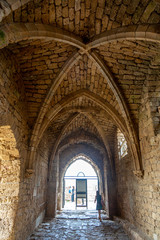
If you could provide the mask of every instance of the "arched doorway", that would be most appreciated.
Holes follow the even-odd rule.
[[[63,177],[63,190],[62,207],[65,209],[72,209],[70,210],[79,209],[87,209],[91,210],[96,208],[96,206],[94,202],[95,194],[96,190],[101,189],[102,189],[102,182],[100,172],[97,166],[87,157],[83,155],[79,155],[70,161],[68,165],[66,166]]]

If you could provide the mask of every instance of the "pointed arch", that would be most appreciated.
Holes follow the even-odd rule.
[[[122,114],[125,120],[128,130],[130,134],[131,141],[135,143],[136,144],[133,144],[132,148],[134,148],[134,152],[133,150],[135,160],[136,159],[138,159],[138,161],[135,161],[135,164],[137,164],[136,169],[137,167],[140,171],[141,170],[143,169],[142,164],[140,148],[140,146],[137,133],[132,121],[128,108],[124,99],[123,96],[114,80],[114,79],[111,73],[107,67],[98,54],[95,53],[97,52],[92,51],[92,52],[90,55],[90,56],[97,66],[102,73],[105,79],[107,79],[107,81],[113,92],[116,98],[121,109]],[[139,161],[139,165],[138,163]]]
[[[80,53],[83,54],[94,48],[98,47],[112,41],[123,40],[140,40],[149,41],[160,42],[160,24],[147,24],[133,25],[125,26],[106,31],[98,35],[91,39],[91,40],[88,44],[84,44],[82,38],[68,31],[49,25],[45,24],[33,23],[11,23],[2,25],[0,29],[3,33],[4,37],[0,41],[0,48],[4,48],[11,43],[15,43],[19,41],[31,39],[46,39],[58,41],[67,43],[76,47],[80,49]]]
[[[70,165],[80,157],[80,156],[84,158],[85,160],[86,161],[92,166],[96,173],[99,179],[100,184],[100,188],[102,191],[103,187],[103,184],[101,171],[99,167],[96,163],[96,161],[94,164],[94,161],[91,156],[88,155],[90,154],[84,153],[83,152],[83,148],[82,150],[81,148],[82,152],[78,153],[76,153],[76,152],[72,154],[71,158],[67,158],[67,161],[64,168],[62,170],[61,168],[59,179],[60,184],[59,185],[59,204],[58,209],[61,209],[62,196],[63,192],[63,180],[66,170],[69,166]]]
[[[84,49],[85,45],[80,37],[70,32],[51,25],[35,23],[12,23],[8,24],[5,24],[0,27],[0,29],[3,34],[3,38],[0,39],[0,48],[3,48],[9,45],[9,44],[16,43],[20,41],[32,39],[45,39],[52,40],[69,44],[70,45],[74,46],[80,49]]]
[[[75,136],[70,136],[70,134],[67,138],[68,142],[64,140],[64,142],[62,139],[62,141],[59,145],[57,149],[57,153],[58,151],[60,152],[64,150],[71,145],[74,144],[78,143],[79,144],[85,143],[86,145],[86,143],[90,145],[94,146],[94,148],[99,150],[102,154],[106,155],[106,150],[104,146],[100,144],[102,143],[100,142],[96,139],[95,140],[95,136],[92,136],[91,137],[89,133],[86,138],[86,136],[80,136],[79,140],[78,141],[73,137],[76,137],[77,132],[75,132]],[[86,130],[85,133],[87,134]],[[88,138],[89,136],[90,136],[90,138]]]
[[[100,181],[100,187],[101,191],[103,189],[102,184],[102,177],[101,172],[98,166],[94,163],[92,159],[84,153],[80,153],[82,154],[79,154],[70,159],[70,160],[67,164],[63,170],[61,178],[61,182],[62,181],[68,168],[76,161],[80,158],[89,163],[92,167],[96,173]]]
[[[78,113],[74,114],[73,116],[71,116],[62,130],[56,141],[56,143],[54,145],[51,155],[49,165],[49,175],[50,177],[50,172],[52,168],[52,161],[53,163],[52,159],[54,159],[57,149],[58,146],[64,133],[66,129],[76,118],[79,114],[80,113]]]
[[[149,41],[160,42],[160,24],[142,24],[138,25],[132,25],[116,28],[108,31],[108,30],[94,37],[91,41],[87,46],[87,50],[92,49],[113,41],[124,40],[140,40]]]
[[[84,89],[77,91],[68,95],[65,97],[58,103],[54,106],[54,108],[48,111],[44,118],[44,120],[41,126],[40,131],[37,137],[34,142],[35,143],[35,147],[38,145],[41,138],[44,132],[56,115],[67,105],[74,100],[84,96],[96,103],[98,106],[112,117],[113,121],[119,125],[120,129],[124,129],[121,131],[126,131],[126,125],[124,122],[124,120],[119,114],[110,104],[105,102],[104,99],[103,99],[96,94]],[[87,109],[90,111],[91,109],[92,108]]]
[[[108,156],[112,171],[113,171],[113,162],[111,150],[110,150],[108,142],[103,132],[103,131],[96,121],[87,110],[88,109],[82,108],[84,109],[75,109],[75,111],[79,112],[76,114],[74,114],[74,116],[70,118],[62,130],[58,138],[57,139],[55,144],[50,158],[49,171],[49,175],[52,168],[52,164],[57,150],[59,144],[64,133],[69,125],[77,118],[80,113],[83,113],[91,122],[97,130],[99,133],[103,141],[103,143],[105,147],[108,154]],[[65,112],[73,111],[73,108],[68,108],[63,110],[67,111]],[[92,113],[94,110],[95,109],[92,109]]]
[[[135,169],[136,172],[140,173],[142,169],[141,166],[140,160],[137,156],[138,147],[131,132],[128,132],[126,125],[123,118],[119,115],[119,114],[111,105],[107,103],[100,97],[95,94],[94,94],[87,90],[80,90],[69,95],[62,99],[62,101],[58,103],[54,106],[54,109],[51,109],[45,116],[45,118],[42,125],[41,126],[40,131],[36,139],[35,144],[33,149],[36,149],[42,137],[44,132],[47,128],[56,115],[70,102],[80,97],[84,96],[90,99],[94,102],[99,106],[101,110],[98,111],[104,111],[104,114],[110,115],[115,123],[119,127],[126,137],[129,143],[129,147],[130,147],[134,163]],[[30,155],[29,164],[29,165],[32,169],[33,164],[35,151],[32,152],[33,155]]]

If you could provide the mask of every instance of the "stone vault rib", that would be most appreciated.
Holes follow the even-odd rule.
[[[112,75],[102,60],[96,52],[92,51],[91,55],[90,53],[90,58],[92,58],[92,59],[99,68],[99,69],[102,73],[105,79],[107,79],[107,81],[113,92],[118,102],[122,112],[122,114],[125,120],[130,136],[131,140],[132,138],[133,143],[131,146],[132,151],[134,159],[135,159],[135,168],[140,170],[141,168],[142,170],[141,162],[140,145],[139,147],[138,137],[136,133],[135,129],[132,122],[128,108],[120,91],[117,85],[114,80],[113,76]]]
[[[128,25],[130,26],[116,28],[108,31],[106,31],[99,35],[93,38],[87,46],[87,50],[99,47],[101,45],[103,45],[110,42],[120,40],[140,40],[149,41],[160,42],[160,24],[144,24],[142,25]]]

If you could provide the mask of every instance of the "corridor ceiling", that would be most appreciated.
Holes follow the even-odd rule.
[[[53,147],[57,146],[66,139],[72,143],[83,141],[86,137],[96,143],[95,139],[113,155],[115,137],[117,126],[127,136],[138,142],[138,123],[139,109],[146,80],[157,80],[160,66],[160,52],[159,39],[157,39],[157,32],[159,28],[160,16],[160,1],[151,0],[54,0],[8,1],[0,3],[3,13],[0,29],[4,32],[5,40],[1,45],[12,54],[19,65],[19,71],[24,84],[28,114],[28,123],[31,130],[31,146],[37,146],[43,136],[49,136],[49,150],[51,155]]]

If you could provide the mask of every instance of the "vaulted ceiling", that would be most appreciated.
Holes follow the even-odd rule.
[[[154,67],[160,63],[156,61],[157,53],[160,54],[159,41],[152,41],[152,35],[146,35],[147,30],[152,26],[156,32],[156,26],[160,21],[160,2],[155,0],[59,0],[35,0],[22,2],[9,0],[1,2],[1,28],[6,38],[2,44],[12,54],[19,65],[21,77],[24,83],[28,114],[28,125],[32,129],[31,144],[37,146],[45,133],[49,137],[50,155],[54,146],[58,147],[67,139],[72,143],[74,137],[75,142],[85,141],[98,143],[114,155],[113,147],[117,127],[124,131],[125,135],[132,136],[136,144],[138,140],[138,118],[144,84],[148,78],[157,79],[159,74]]]

